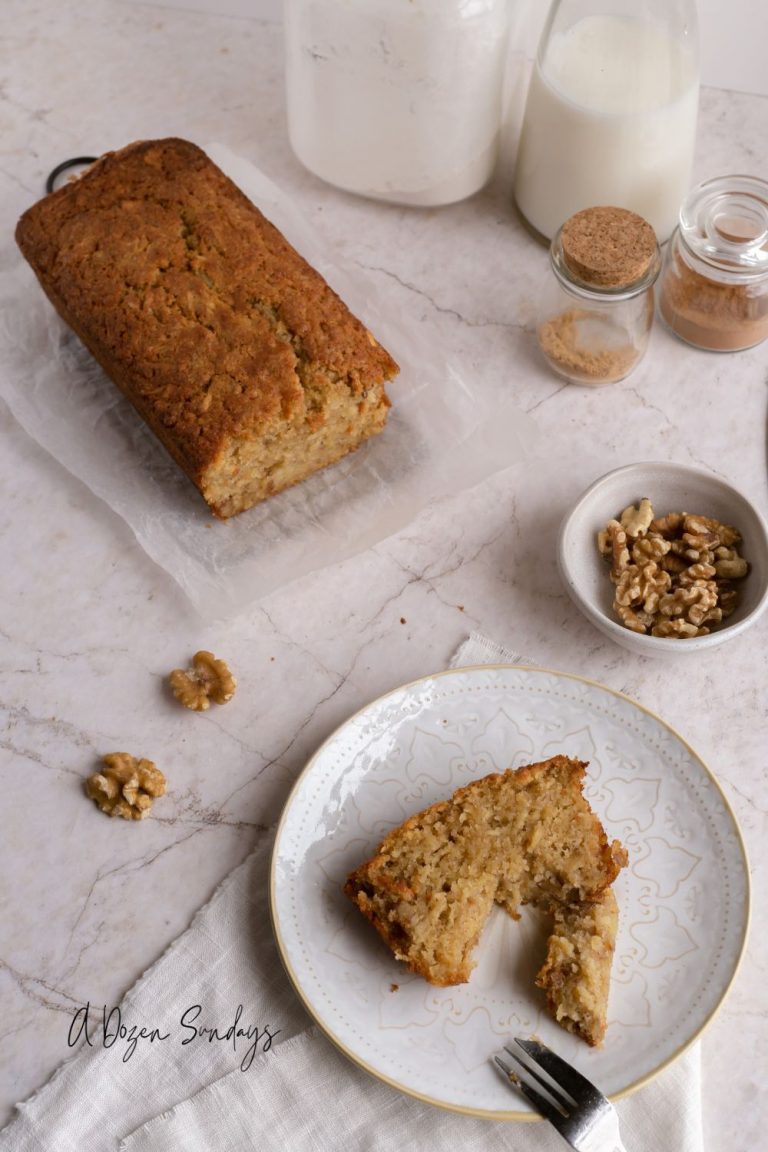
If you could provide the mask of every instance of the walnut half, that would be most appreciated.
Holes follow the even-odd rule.
[[[620,516],[620,523],[630,538],[635,539],[645,536],[654,518],[652,505],[649,499],[644,497],[637,506],[631,505],[624,509]]]
[[[124,751],[103,756],[105,771],[88,776],[85,785],[86,794],[107,814],[135,820],[144,818],[152,805],[153,799],[162,796],[166,790],[166,778],[151,760],[137,759]]]
[[[187,670],[177,669],[169,675],[169,685],[175,697],[187,708],[197,711],[208,710],[211,701],[217,704],[223,704],[230,700],[235,692],[237,682],[224,661],[216,658],[208,651],[202,650],[197,652],[193,658],[191,667]]]

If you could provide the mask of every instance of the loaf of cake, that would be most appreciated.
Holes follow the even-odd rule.
[[[219,518],[233,516],[343,457],[384,427],[389,403],[384,384],[399,371],[391,356],[284,237],[196,145],[174,138],[139,142],[102,157],[81,176],[31,207],[17,224],[16,241],[54,306],[133,405]]]
[[[585,1009],[573,1030],[593,1044],[599,1043],[605,1028],[608,984],[617,920],[595,910],[616,908],[605,895],[628,857],[618,840],[611,842],[581,791],[587,764],[560,755],[533,765],[483,777],[456,791],[453,796],[409,818],[384,839],[374,856],[351,873],[344,890],[401,962],[434,985],[447,986],[467,981],[474,966],[473,952],[494,902],[518,919],[521,904],[532,904],[553,918],[555,936],[573,941],[583,954],[582,942],[590,932],[600,938],[600,949],[571,970],[576,983],[589,980],[593,1010],[589,1021]],[[565,969],[553,946],[540,978],[555,1018],[569,1028],[575,1014],[558,1003],[559,990],[573,1000],[573,983],[560,978]]]

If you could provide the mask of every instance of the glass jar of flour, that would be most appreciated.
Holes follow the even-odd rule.
[[[679,207],[688,190],[695,143],[699,84],[697,17],[694,0],[555,0],[551,7],[534,64],[519,143],[515,177],[515,199],[521,214],[534,231],[550,240],[568,217],[592,205],[613,205],[636,212],[651,223],[661,244],[668,238],[676,225]]]
[[[430,206],[460,201],[480,189],[490,178],[496,161],[501,119],[510,19],[510,0],[285,0],[286,83],[289,136],[294,153],[310,171],[331,184],[362,195],[403,204]]]

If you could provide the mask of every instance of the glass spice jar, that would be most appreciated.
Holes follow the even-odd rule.
[[[768,182],[749,176],[729,176],[709,180],[696,187],[685,200],[680,211],[679,224],[668,245],[661,282],[659,308],[662,318],[676,335],[697,348],[713,351],[737,351],[755,346],[768,337]]]
[[[552,369],[570,382],[593,386],[615,383],[629,375],[643,357],[646,349],[654,315],[653,287],[661,266],[659,246],[652,226],[640,216],[623,208],[591,207],[575,214],[558,230],[550,248],[551,275],[541,298],[536,333],[541,351]]]

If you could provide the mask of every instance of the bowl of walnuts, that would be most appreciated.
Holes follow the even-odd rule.
[[[627,649],[642,655],[684,654],[714,647],[736,637],[756,622],[768,606],[768,528],[762,516],[744,495],[711,472],[667,462],[650,462],[627,465],[599,478],[582,494],[562,522],[558,540],[558,568],[571,599],[602,633]]]

